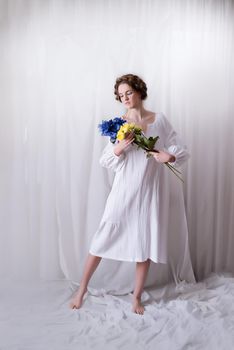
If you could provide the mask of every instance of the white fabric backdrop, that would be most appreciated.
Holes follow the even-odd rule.
[[[0,277],[57,279],[64,278],[79,280],[91,238],[97,228],[112,181],[112,175],[99,166],[98,160],[106,140],[98,135],[97,126],[101,119],[123,114],[122,106],[114,100],[113,89],[115,77],[127,73],[137,73],[147,82],[149,93],[145,106],[151,110],[164,112],[188,146],[191,156],[185,175],[185,201],[188,218],[189,240],[192,261],[196,277],[200,280],[211,271],[229,270],[234,273],[233,249],[234,245],[233,222],[234,197],[233,176],[233,100],[231,94],[234,82],[233,67],[233,1],[172,1],[143,0],[55,1],[17,1],[0,1],[0,31],[1,161],[1,222]],[[92,286],[112,288],[114,281],[122,291],[131,288],[135,280],[129,281],[129,276],[134,274],[135,264],[110,261],[102,261],[92,281]],[[146,283],[164,282],[171,278],[171,273],[166,266],[153,265]]]

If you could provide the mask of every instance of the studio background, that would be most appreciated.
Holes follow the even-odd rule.
[[[97,130],[98,123],[103,119],[124,114],[124,109],[114,98],[113,88],[116,77],[128,73],[138,74],[146,81],[148,88],[148,97],[145,103],[146,108],[164,113],[187,144],[191,157],[184,171],[184,194],[188,223],[191,258],[195,275],[198,280],[213,272],[225,271],[234,272],[233,250],[234,246],[233,221],[234,204],[233,167],[233,98],[232,94],[234,82],[233,58],[233,2],[226,0],[221,1],[149,0],[90,1],[40,0],[5,1],[0,0],[0,116],[1,120],[0,151],[1,163],[0,167],[1,213],[0,279],[70,279],[79,281],[91,239],[99,223],[114,175],[99,165],[100,154],[107,141]],[[132,287],[135,264],[103,260],[90,285],[100,288],[106,286],[123,290]],[[172,278],[167,266],[155,266],[148,278],[148,284],[164,282]]]

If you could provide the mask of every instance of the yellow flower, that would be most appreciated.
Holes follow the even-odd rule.
[[[140,132],[142,130],[141,127],[138,126],[133,123],[126,123],[122,125],[119,130],[117,134],[117,139],[119,140],[123,140],[126,136],[127,133],[132,132]]]
[[[129,130],[129,124],[126,123],[122,125],[121,128],[122,132],[127,133]]]
[[[117,134],[117,139],[119,140],[123,140],[125,137],[125,133],[123,131],[119,130]]]

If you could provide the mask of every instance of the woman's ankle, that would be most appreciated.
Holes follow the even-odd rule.
[[[84,294],[87,290],[87,285],[80,284],[79,289],[78,287],[78,292]]]
[[[133,299],[136,300],[141,301],[141,295],[137,294],[133,294]]]

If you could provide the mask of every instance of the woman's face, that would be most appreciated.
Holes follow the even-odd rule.
[[[118,92],[120,99],[120,101],[124,104],[126,108],[134,108],[139,107],[142,103],[141,97],[139,92],[135,91],[132,87],[125,83],[121,83],[118,88]]]

